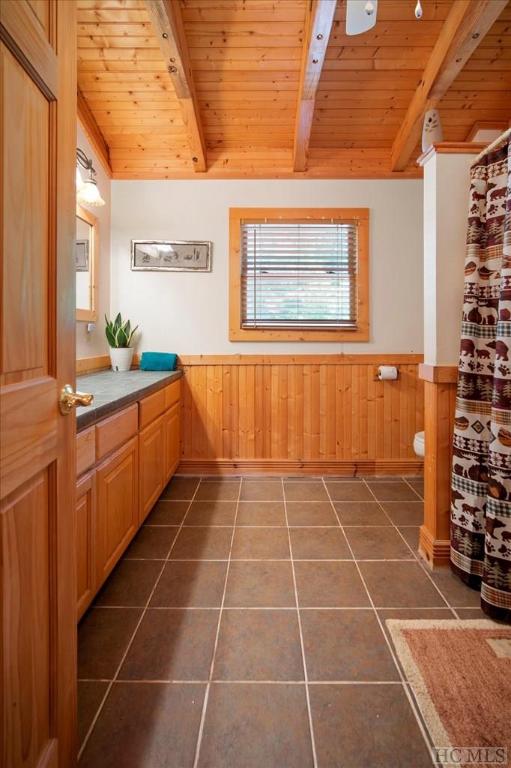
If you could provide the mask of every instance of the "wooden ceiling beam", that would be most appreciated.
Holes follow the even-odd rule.
[[[192,75],[192,70],[179,2],[172,0],[146,0],[145,4],[156,33],[160,48],[178,99],[189,143],[193,168],[197,172],[203,172],[207,170],[206,147],[200,117],[200,112]]]
[[[99,127],[93,114],[79,88],[77,94],[77,115],[90,143],[95,151],[105,171],[110,179],[112,176],[112,169],[110,159],[109,147]]]
[[[304,39],[294,136],[293,161],[293,171],[305,171],[307,166],[307,160],[317,91],[336,10],[337,0],[309,0]]]
[[[506,6],[509,0],[455,0],[445,21],[400,128],[393,144],[391,165],[392,171],[402,171],[407,165],[420,139],[425,112],[436,107],[464,66]]]

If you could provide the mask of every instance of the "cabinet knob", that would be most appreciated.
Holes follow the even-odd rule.
[[[59,401],[60,412],[65,415],[70,413],[72,409],[81,406],[89,406],[93,401],[93,394],[80,392],[75,392],[70,384],[66,384],[61,391]]]

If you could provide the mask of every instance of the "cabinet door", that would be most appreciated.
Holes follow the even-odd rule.
[[[133,438],[101,464],[96,470],[96,493],[97,503],[96,526],[96,568],[98,588],[109,574],[138,528],[138,438]]]
[[[140,523],[145,518],[160,495],[164,484],[165,445],[164,428],[164,418],[160,417],[139,433],[139,466],[140,500]]]
[[[176,470],[180,459],[180,404],[178,401],[172,408],[167,411],[164,418],[165,424],[165,482],[167,482]]]
[[[77,616],[79,620],[95,596],[96,589],[96,575],[94,558],[95,542],[95,516],[96,512],[95,495],[95,473],[93,472],[82,477],[78,482],[76,488],[76,516],[77,520],[76,537],[77,563]]]

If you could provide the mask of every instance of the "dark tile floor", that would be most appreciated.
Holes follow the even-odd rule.
[[[423,728],[406,678],[398,664],[384,623],[387,618],[451,618],[478,615],[478,596],[445,571],[431,574],[415,555],[422,512],[422,485],[420,479],[223,479],[174,477],[79,627],[79,710],[82,768],[297,768],[341,766],[345,768],[418,768],[431,765]]]

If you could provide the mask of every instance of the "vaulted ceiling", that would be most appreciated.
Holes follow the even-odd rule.
[[[424,110],[436,106],[440,111],[445,141],[464,142],[476,123],[506,127],[511,117],[511,3],[504,0],[422,0],[423,18],[414,17],[415,0],[379,0],[377,23],[371,31],[350,37],[345,34],[346,0],[209,0],[78,0],[78,60],[79,114],[90,137],[111,168],[113,178],[260,177],[412,177],[421,175],[416,162]]]

